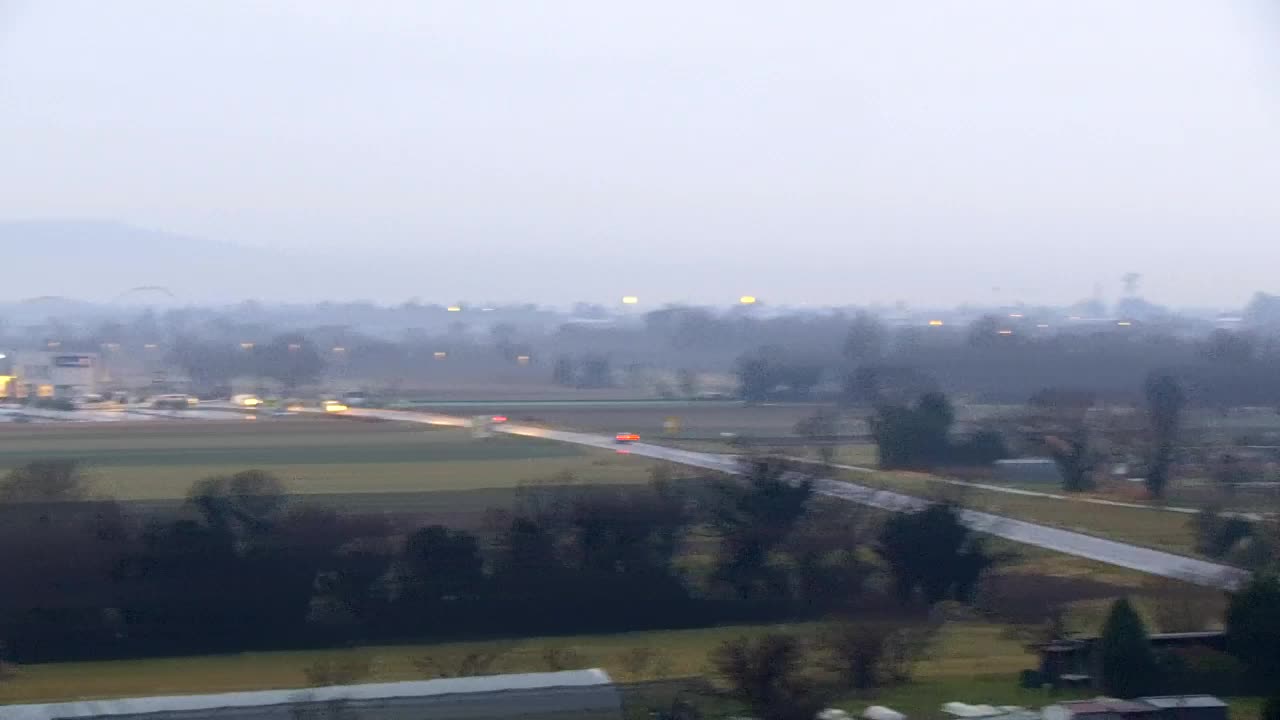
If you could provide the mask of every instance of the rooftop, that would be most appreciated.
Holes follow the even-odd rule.
[[[1065,701],[1058,704],[1075,714],[1117,714],[1150,713],[1156,712],[1158,708],[1144,702],[1099,697],[1091,700]]]
[[[1156,696],[1139,698],[1143,702],[1161,708],[1195,707],[1200,708],[1217,707],[1227,707],[1226,703],[1217,697],[1206,695],[1185,695],[1181,696]]]
[[[558,672],[514,674],[295,689],[84,701],[61,703],[0,706],[0,720],[45,720],[156,713],[170,713],[212,710],[223,708],[278,706],[302,701],[319,702],[358,700],[381,700],[558,688],[608,686],[612,681],[604,670],[597,669]]]

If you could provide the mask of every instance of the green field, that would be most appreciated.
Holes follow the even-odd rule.
[[[896,491],[921,497],[950,499],[966,507],[1015,518],[1109,538],[1125,542],[1187,555],[1195,555],[1195,536],[1189,515],[1164,511],[1154,506],[1150,509],[1109,506],[1091,503],[1019,495],[943,483],[928,474],[909,472],[878,472],[870,474],[844,471],[839,476],[854,483]]]
[[[653,464],[641,459],[546,441],[505,436],[477,439],[464,430],[395,423],[365,422],[322,418],[280,420],[107,424],[84,427],[21,426],[0,431],[0,472],[34,460],[67,459],[80,461],[96,493],[128,501],[160,501],[182,498],[195,480],[252,468],[272,472],[283,480],[289,492],[302,495],[455,492],[515,487],[523,481],[569,474],[591,484],[646,482]]]
[[[370,682],[420,679],[424,676],[414,665],[412,660],[429,655],[446,666],[474,650],[495,650],[503,652],[491,669],[495,672],[546,671],[545,650],[552,647],[572,652],[583,667],[604,667],[616,680],[629,681],[662,677],[713,676],[707,656],[718,644],[730,638],[787,630],[812,634],[813,626],[731,627],[603,635],[521,639],[434,645],[365,647],[348,650],[250,653],[234,655],[22,666],[10,680],[0,685],[0,702],[32,702],[74,698],[118,697],[147,694],[173,694],[306,687],[304,669],[321,659],[354,656],[370,659]],[[1013,680],[1020,669],[1033,666],[1035,658],[997,624],[959,623],[947,626],[929,656],[917,669],[921,684],[984,676],[1006,679],[1009,692],[1017,691]],[[656,655],[650,667],[637,673],[625,656],[637,647],[650,648]],[[977,696],[949,698],[976,701]]]
[[[461,658],[476,651],[501,653],[490,668],[493,673],[547,671],[546,651],[553,647],[572,657],[580,667],[604,667],[617,682],[697,676],[715,679],[707,656],[724,640],[782,630],[813,636],[816,625],[728,627],[604,635],[520,639],[451,644],[366,647],[333,651],[277,652],[198,657],[22,666],[0,688],[0,703],[39,702],[80,699],[307,687],[305,669],[319,662],[356,659],[370,671],[362,682],[388,682],[424,678],[414,662],[428,657],[447,668],[456,666]],[[856,713],[871,704],[886,705],[914,717],[935,715],[944,701],[1038,706],[1075,696],[1017,687],[1017,672],[1035,666],[1037,659],[1006,626],[976,622],[957,622],[946,625],[924,659],[916,665],[914,681],[865,696],[849,696],[833,704]],[[1259,707],[1256,699],[1243,698],[1231,703],[1239,718]],[[653,652],[650,661],[641,667],[631,659],[637,647]]]

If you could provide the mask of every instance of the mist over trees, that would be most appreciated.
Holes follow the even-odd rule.
[[[1016,312],[939,311],[945,322],[922,310],[795,310],[750,306],[727,310],[672,305],[637,315],[588,306],[569,313],[529,306],[439,306],[410,301],[394,308],[353,302],[298,306],[245,303],[231,307],[158,310],[51,306],[58,313],[39,317],[23,306],[0,307],[0,346],[13,350],[99,351],[115,377],[149,377],[166,371],[210,392],[238,380],[268,382],[287,390],[323,383],[406,389],[451,381],[553,385],[575,390],[621,390],[683,398],[711,392],[757,402],[823,400],[852,406],[909,405],[925,392],[940,391],[967,401],[1021,403],[1043,388],[1080,388],[1105,401],[1145,403],[1144,382],[1155,373],[1174,378],[1190,406],[1280,405],[1280,300],[1261,294],[1227,326],[1211,317],[1179,314],[1131,303],[1117,308],[1135,316],[1096,317],[1071,314],[1081,309],[1021,308]]]

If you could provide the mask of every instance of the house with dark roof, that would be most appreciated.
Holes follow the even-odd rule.
[[[1095,636],[1058,639],[1035,646],[1041,656],[1039,672],[1042,680],[1057,687],[1070,686],[1097,687],[1097,680],[1101,675],[1100,638]],[[1148,637],[1153,650],[1163,650],[1192,647],[1201,647],[1224,652],[1226,644],[1225,632],[1220,631],[1165,633],[1153,634]]]

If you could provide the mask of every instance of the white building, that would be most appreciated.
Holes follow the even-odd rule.
[[[18,396],[71,398],[85,394],[97,392],[100,367],[99,356],[95,353],[61,352],[22,352],[15,355],[13,365],[14,383]]]
[[[622,720],[621,696],[604,670],[591,670],[487,676],[284,690],[21,705],[0,705],[0,720],[67,720],[78,718],[109,720],[141,720],[145,718],[181,718],[185,720],[465,720],[487,719],[574,720]]]

